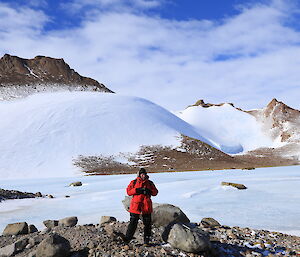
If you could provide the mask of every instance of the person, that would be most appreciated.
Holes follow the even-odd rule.
[[[129,196],[133,196],[131,200],[129,209],[130,215],[130,222],[128,226],[126,234],[124,239],[125,243],[129,243],[133,237],[136,230],[140,214],[142,214],[142,218],[144,226],[144,245],[149,245],[151,236],[151,224],[152,226],[151,218],[151,214],[153,210],[151,196],[155,196],[158,194],[158,190],[154,184],[149,178],[145,169],[141,168],[137,174],[137,178],[131,181],[128,186],[126,191]]]

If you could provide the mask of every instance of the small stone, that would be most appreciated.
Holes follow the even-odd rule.
[[[42,235],[49,233],[51,230],[51,228],[47,228],[43,229],[40,233]]]
[[[29,233],[33,233],[38,232],[38,229],[32,224],[30,224],[28,228],[29,229]]]
[[[82,186],[82,182],[78,181],[77,182],[73,182],[68,185],[70,186],[77,187],[78,186]]]
[[[110,216],[102,216],[100,221],[100,225],[102,225],[106,223],[109,223],[117,221],[118,220],[114,217]]]
[[[58,220],[47,220],[43,221],[43,224],[48,228],[55,228],[53,227],[58,226],[58,222],[59,224]]]
[[[203,218],[201,221],[201,225],[202,225],[207,228],[208,227],[219,227],[222,225],[219,222],[212,218]]]
[[[49,194],[45,196],[49,197],[47,198],[53,199],[55,197],[53,195]]]
[[[166,254],[167,253],[165,249],[164,248],[160,248],[162,249],[160,250],[162,254]]]
[[[38,197],[42,197],[42,193],[40,192],[38,192],[34,194],[36,195],[34,196]]]
[[[94,242],[90,241],[87,246],[89,249],[93,249],[95,246]]]

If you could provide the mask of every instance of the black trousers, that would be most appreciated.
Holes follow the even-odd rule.
[[[127,240],[129,241],[132,239],[137,227],[139,218],[140,215],[138,214],[130,213],[130,222],[127,229],[126,236]],[[144,226],[144,242],[148,244],[151,236],[151,214],[143,214],[142,217],[143,222]]]

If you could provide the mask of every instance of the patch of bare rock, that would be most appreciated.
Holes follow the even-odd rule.
[[[40,192],[35,193],[23,192],[15,190],[9,190],[1,189],[0,187],[0,202],[4,200],[19,199],[29,198],[44,197]]]
[[[178,207],[167,204],[162,205],[156,204],[153,215],[152,240],[151,245],[143,246],[143,226],[141,221],[133,239],[128,245],[124,243],[120,234],[125,233],[129,222],[121,222],[110,216],[102,216],[99,224],[77,225],[78,217],[69,217],[55,221],[44,221],[46,228],[41,231],[30,231],[29,227],[26,222],[7,225],[0,239],[0,256],[33,257],[97,257],[103,256],[107,257],[136,256],[185,256],[190,257],[203,256],[207,257],[224,256],[296,256],[300,254],[300,238],[276,232],[246,228],[224,226],[212,218],[204,218],[198,223],[191,223],[186,215]]]

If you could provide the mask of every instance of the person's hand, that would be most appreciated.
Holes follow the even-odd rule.
[[[147,188],[144,188],[145,192],[144,194],[149,195],[151,195],[151,190]]]
[[[144,188],[136,188],[136,194],[144,194]]]

